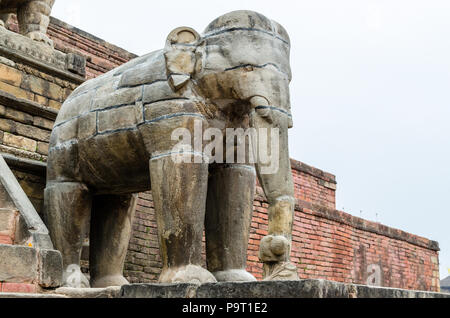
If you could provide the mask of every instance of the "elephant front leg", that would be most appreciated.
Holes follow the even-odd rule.
[[[137,195],[103,195],[94,197],[92,209],[90,239],[90,251],[89,256],[91,287],[96,288],[103,288],[111,286],[121,286],[129,283],[123,276],[123,271],[127,250],[131,235],[132,220],[136,206],[137,200]]]
[[[53,47],[53,41],[46,35],[48,26],[50,21],[50,16],[51,10],[55,0],[32,0],[27,2],[18,8],[17,15],[18,21],[19,23],[20,33],[34,40],[46,43],[48,45]]]
[[[88,233],[91,208],[91,196],[87,187],[80,183],[56,182],[47,184],[45,191],[44,202],[44,215],[52,241],[56,249],[61,252],[63,261],[63,286],[78,288],[89,288],[89,282],[82,273],[80,267],[80,260],[82,244]]]
[[[163,269],[159,279],[160,283],[198,283],[215,282],[216,280],[210,272],[201,267],[202,261],[202,241],[204,225],[206,199],[208,176],[208,163],[178,163],[172,159],[170,154],[154,156],[150,161],[151,180],[160,244],[160,249],[163,265]],[[193,153],[193,157],[201,155]]]
[[[222,164],[212,169],[208,184],[206,223],[206,250],[208,270],[212,272],[218,281],[256,281],[255,277],[246,271],[248,239],[253,209],[253,202],[255,190],[256,174],[254,167],[250,165],[232,164]]]

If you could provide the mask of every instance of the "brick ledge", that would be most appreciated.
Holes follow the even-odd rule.
[[[337,184],[335,175],[332,174],[319,169],[301,162],[294,159],[291,159],[291,168],[298,171],[305,173],[329,183],[333,184]]]
[[[344,224],[363,231],[370,232],[391,238],[398,240],[404,241],[408,243],[435,251],[439,251],[440,250],[438,242],[397,229],[389,227],[380,223],[366,220],[341,211],[332,209],[316,204],[297,199],[295,210],[298,211],[321,217]]]

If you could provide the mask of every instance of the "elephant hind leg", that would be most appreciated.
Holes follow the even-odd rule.
[[[84,184],[68,182],[53,182],[47,184],[44,196],[44,215],[54,247],[61,252],[64,266],[63,285],[68,287],[85,288],[89,288],[89,283],[86,278],[81,272],[80,265],[80,260],[82,245],[88,234],[91,209],[91,195],[88,188]]]
[[[208,183],[208,189],[206,219],[205,225],[206,229],[206,253],[208,270],[212,272],[218,281],[256,281],[255,277],[246,271],[248,239],[253,209],[253,203],[256,179],[255,169],[251,165],[231,164],[217,165],[212,169]]]
[[[32,0],[27,2],[18,8],[17,12],[17,16],[19,24],[20,33],[34,40],[38,41],[43,42],[53,47],[53,41],[46,35],[48,26],[50,21],[50,15],[54,0]]]
[[[131,236],[132,222],[137,201],[137,195],[103,195],[94,197],[91,221],[90,244],[90,251],[89,255],[91,286],[94,288],[102,288],[112,286],[119,286],[129,283],[123,276],[123,269],[129,242]]]

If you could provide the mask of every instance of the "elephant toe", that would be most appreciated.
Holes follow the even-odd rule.
[[[197,284],[210,283],[217,282],[216,278],[208,271],[200,266],[194,265],[189,265],[176,268],[170,268],[163,271],[160,276],[159,281],[161,283],[186,283]]]
[[[217,280],[217,281],[222,282],[245,282],[256,281],[255,277],[245,270],[241,269],[230,269],[232,270],[228,270],[215,272],[213,274]]]
[[[106,276],[99,278],[91,279],[91,287],[94,288],[105,288],[115,286],[120,286],[125,285],[130,283],[121,275],[113,275],[111,276]]]

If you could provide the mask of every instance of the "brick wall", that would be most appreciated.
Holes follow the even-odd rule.
[[[66,53],[75,52],[86,57],[86,75],[88,79],[93,78],[106,72],[128,61],[137,56],[122,49],[85,32],[69,25],[59,20],[52,18],[51,23],[48,29],[48,33],[54,42],[55,48]]]
[[[342,282],[434,291],[439,291],[438,246],[436,242],[376,223],[372,222],[335,210],[334,199],[336,184],[333,176],[300,162],[292,160],[292,164],[295,183],[297,201],[293,227],[293,243],[291,257],[293,262],[297,264],[300,278],[310,278],[325,279]],[[140,195],[133,228],[133,237],[130,244],[125,267],[125,273],[130,282],[155,282],[162,268],[159,253],[156,223],[151,192]],[[255,198],[253,218],[251,224],[247,263],[247,269],[258,279],[262,279],[262,266],[258,258],[259,245],[261,238],[267,235],[267,202],[261,188],[257,186],[257,193]]]
[[[438,255],[438,246],[436,242],[355,217],[335,209],[336,180],[334,176],[321,170],[293,160],[292,165],[297,203],[294,222],[292,259],[298,266],[300,278],[320,278],[348,282],[435,291],[439,290]],[[50,115],[45,118],[31,114],[16,112],[0,101],[0,152],[23,158],[32,159],[34,163],[25,164],[21,163],[14,167],[16,175],[27,193],[38,207],[42,202],[42,191],[45,181],[44,177],[48,138],[52,122]],[[131,282],[155,282],[161,269],[155,217],[151,192],[140,193],[124,273]],[[66,53],[75,52],[87,58],[86,73],[88,78],[93,78],[135,57],[130,53],[56,19],[52,18],[48,33],[53,40],[57,49]],[[0,90],[38,103],[42,106],[57,110],[65,98],[76,85],[36,70],[17,65],[11,65],[0,59],[2,70],[0,77]],[[248,252],[248,269],[260,280],[262,271],[258,258],[259,241],[267,232],[267,204],[261,190],[257,186]],[[42,80],[52,84],[42,84],[53,89],[45,89],[32,83],[43,83]],[[16,25],[13,19],[9,27],[15,31]]]
[[[0,152],[4,154],[9,163],[14,162],[19,163],[11,167],[19,182],[29,197],[38,212],[42,212],[43,196],[43,190],[45,186],[45,163],[47,159],[50,136],[54,121],[63,102],[84,79],[67,71],[56,69],[52,63],[47,61],[52,58],[43,56],[38,48],[29,48],[23,43],[16,46],[4,43],[2,38],[0,60]],[[12,18],[8,26],[12,31],[17,30],[17,25]],[[28,160],[36,164],[23,165],[23,160]],[[42,55],[34,59],[30,58],[30,54]],[[20,165],[17,158],[23,159]]]

